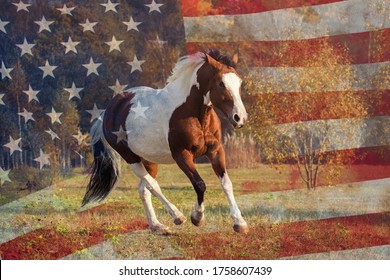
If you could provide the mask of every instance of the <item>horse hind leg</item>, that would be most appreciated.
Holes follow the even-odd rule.
[[[138,162],[140,163],[129,164],[132,170],[141,180],[139,186],[139,192],[142,200],[144,204],[145,210],[147,214],[149,225],[152,231],[166,231],[167,227],[158,222],[152,205],[151,198],[151,193],[155,196],[163,203],[167,210],[174,220],[174,223],[177,225],[183,224],[186,220],[185,216],[163,195],[160,187],[157,182],[154,178],[157,172],[156,169],[155,174],[151,171],[153,164]],[[150,174],[147,169],[153,173]],[[146,170],[145,165],[147,168]]]
[[[145,210],[150,230],[154,232],[160,233],[163,234],[169,234],[170,232],[169,227],[160,223],[157,218],[152,204],[151,196],[151,192],[146,188],[147,182],[143,179],[141,179],[138,186],[138,191]]]
[[[169,234],[170,232],[169,227],[166,226],[160,223],[157,218],[152,204],[151,196],[151,192],[146,188],[147,182],[143,179],[141,179],[138,186],[138,189],[141,200],[143,203],[147,218],[150,229],[154,232],[165,234]],[[157,175],[157,164],[152,163],[144,161],[143,163],[148,173],[155,179]]]

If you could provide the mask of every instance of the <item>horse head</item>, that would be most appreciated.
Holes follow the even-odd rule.
[[[210,102],[224,114],[235,128],[239,128],[243,127],[247,119],[247,113],[241,98],[241,87],[242,81],[233,65],[237,63],[238,58],[235,54],[230,62],[231,66],[227,63],[220,62],[210,55],[206,53],[205,58],[206,63],[211,67],[211,79],[209,75],[209,90],[205,97],[205,104]]]

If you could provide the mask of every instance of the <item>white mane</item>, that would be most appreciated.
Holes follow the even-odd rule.
[[[183,88],[189,91],[193,85],[199,86],[197,82],[196,75],[197,70],[204,64],[205,60],[205,54],[201,52],[196,53],[191,55],[181,57],[173,69],[172,74],[167,80],[168,85],[172,83],[179,82]]]

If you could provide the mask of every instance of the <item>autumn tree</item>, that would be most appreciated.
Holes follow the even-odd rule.
[[[261,144],[264,161],[278,163],[294,162],[297,166],[301,176],[308,188],[316,188],[322,170],[326,170],[330,180],[338,174],[340,165],[356,160],[356,156],[352,150],[348,153],[338,153],[333,151],[361,146],[362,120],[367,114],[367,107],[362,97],[351,89],[353,84],[358,82],[347,56],[341,54],[325,41],[321,44],[321,50],[317,55],[308,57],[304,68],[297,67],[293,69],[288,67],[281,67],[278,84],[267,84],[267,78],[260,72],[251,73],[247,80],[253,81],[247,84],[248,91],[258,93],[257,100],[250,109],[252,117],[250,126]]]

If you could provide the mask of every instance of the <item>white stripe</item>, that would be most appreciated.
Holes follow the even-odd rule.
[[[328,143],[325,147],[321,148],[322,152],[350,149],[375,147],[380,146],[390,145],[390,116],[381,116],[362,119],[341,119],[321,120],[291,123],[276,125],[275,128],[282,134],[294,139],[299,139],[296,131],[306,131],[310,132],[314,139],[324,139],[327,137],[326,143]],[[314,142],[314,150],[319,150],[318,146],[316,147]]]
[[[308,92],[357,90],[390,89],[390,62],[382,62],[380,63],[345,65],[335,65],[327,67],[260,67],[250,69],[250,76],[253,76],[260,81],[258,87],[259,92],[270,92],[274,93],[289,92]],[[330,78],[328,77],[332,77],[331,81],[327,82]],[[320,80],[323,75],[324,80]]]
[[[390,255],[390,245],[386,245],[382,246],[377,246],[365,248],[346,250],[325,252],[321,253],[313,254],[308,254],[296,256],[281,258],[281,260],[388,260]]]
[[[284,9],[252,14],[232,15],[219,15],[200,17],[184,17],[184,23],[187,42],[218,42],[251,41],[299,40],[328,36],[363,32],[382,29],[390,27],[390,21],[388,16],[390,12],[389,0],[352,0],[341,2],[305,7]]]
[[[158,234],[154,235],[154,242],[158,242],[159,244],[163,244],[163,250],[157,250],[152,246],[148,246],[136,245],[139,244],[144,244],[146,239],[150,238],[150,230],[138,230],[140,231],[135,231],[125,234],[119,236],[119,242],[133,248],[129,251],[125,250],[124,253],[120,248],[118,251],[117,241],[115,242],[108,240],[90,247],[82,249],[82,250],[62,258],[64,260],[109,260],[130,259],[134,260],[145,259],[180,259],[185,258],[184,254],[174,243],[170,243],[165,235]],[[134,249],[134,245],[138,246],[143,250],[138,250]]]
[[[59,211],[67,208],[67,204],[56,196],[55,193],[54,187],[51,186],[11,202],[4,205],[0,206],[0,244],[32,231],[38,228],[43,227],[46,219],[42,220],[37,227],[26,225],[18,225],[16,221],[18,216],[26,214],[30,212],[34,214],[39,213],[44,213],[43,209],[47,208]]]
[[[281,191],[265,193],[254,193],[237,197],[237,203],[242,205],[242,213],[252,213],[257,216],[263,217],[263,222],[270,224],[324,219],[360,215],[390,211],[390,178],[374,180],[369,181],[337,185],[333,187],[318,187],[315,194],[311,191],[304,189]]]
[[[66,256],[61,259],[64,260],[97,260],[95,259],[104,260],[116,260],[121,258],[116,254],[116,253],[113,245],[111,241],[109,240],[87,248],[84,248],[81,250]]]
[[[17,224],[18,218],[24,215],[33,216],[35,215],[40,216],[46,214],[49,208],[51,212],[60,212],[66,210],[78,212],[85,211],[96,206],[98,202],[93,202],[82,208],[78,209],[69,209],[69,202],[56,194],[58,191],[58,187],[54,186],[50,186],[6,204],[0,206],[0,244],[4,243],[17,237],[46,226],[51,220],[43,218],[42,221],[37,221],[31,224],[27,225],[22,224],[22,225]]]

